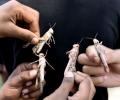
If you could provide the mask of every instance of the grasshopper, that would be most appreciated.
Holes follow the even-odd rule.
[[[99,57],[104,68],[105,72],[110,72],[110,70],[106,60],[105,51],[102,49],[101,44],[102,46],[102,42],[98,42],[100,41],[96,39],[96,37],[98,34],[97,35],[96,33],[95,38],[91,38],[87,37],[86,39],[92,39],[96,50]]]
[[[102,63],[104,67],[104,69],[106,72],[110,72],[110,70],[106,60],[106,57],[104,53],[104,50],[101,48],[102,42],[100,42],[96,39],[93,39],[93,42],[98,55],[99,56]]]
[[[71,72],[75,72],[76,71],[76,67],[74,66],[76,66],[76,62],[79,52],[79,44],[74,44],[72,49],[66,53],[68,53],[69,60],[64,73],[65,74],[70,71]]]
[[[34,54],[39,57],[39,60],[35,61],[30,64],[32,64],[36,62],[39,62],[38,67],[38,71],[36,79],[36,86],[38,86],[40,82],[40,89],[41,93],[43,93],[43,89],[45,81],[44,77],[45,73],[46,62],[50,67],[52,67],[53,70],[54,68],[49,64],[45,58],[45,55],[42,53],[40,53],[44,45],[47,44],[49,45],[50,41],[52,41],[52,39],[54,43],[54,40],[54,39],[52,35],[53,35],[54,31],[52,27],[50,28],[49,29],[40,39],[39,43],[32,48],[34,49],[32,49]]]
[[[54,33],[53,27],[52,27],[50,28],[49,29],[40,39],[38,44],[33,47],[33,49],[32,49],[34,54],[38,56],[42,49],[45,44],[48,44],[49,47],[50,45],[49,46],[50,41],[54,40],[52,41],[55,43],[53,36],[52,36]],[[55,26],[54,24],[53,26]]]

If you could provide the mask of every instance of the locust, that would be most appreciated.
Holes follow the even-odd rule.
[[[49,27],[49,29],[40,39],[39,43],[32,48],[33,53],[37,56],[38,56],[39,59],[38,60],[31,63],[32,64],[38,62],[38,71],[36,79],[36,83],[35,84],[36,86],[40,85],[40,90],[42,94],[43,92],[43,91],[45,80],[44,75],[45,77],[45,71],[46,63],[51,67],[53,68],[51,69],[54,69],[47,61],[45,58],[45,57],[44,53],[41,53],[41,51],[45,44],[46,44],[50,45],[48,44],[53,41],[55,43],[53,36],[54,31],[52,26],[50,29]]]
[[[40,92],[43,93],[44,84],[45,82],[45,77],[44,79],[45,72],[46,62],[47,62],[45,58],[45,55],[42,53],[41,53],[38,55],[39,59],[31,63],[30,64],[30,65],[38,62],[37,70],[38,68],[36,79],[35,86],[37,86],[35,87],[40,86]]]
[[[104,67],[105,72],[110,72],[109,66],[108,66],[105,54],[105,51],[102,49],[101,44],[102,46],[102,42],[100,42],[96,39],[93,39],[93,42],[98,55]]]
[[[42,53],[40,53],[39,56],[39,61],[38,59],[39,62],[38,67],[38,71],[36,81],[36,85],[37,87],[40,83],[40,89],[41,93],[43,93],[43,89],[45,81],[44,74],[45,76],[45,72],[46,62],[45,55]]]
[[[43,93],[44,83],[45,85],[45,80],[44,75],[45,77],[45,72],[46,64],[47,64],[54,70],[55,70],[47,61],[44,54],[42,53],[41,53],[37,56],[39,56],[39,60],[37,60],[29,64],[33,64],[38,62],[38,67],[37,65],[38,70],[35,84],[37,87],[39,84],[40,88],[40,92]]]
[[[64,75],[69,72],[76,72],[76,62],[78,57],[79,51],[79,44],[74,44],[71,50],[67,52],[69,60],[64,72]]]
[[[33,49],[32,49],[34,54],[38,56],[42,49],[45,44],[47,44],[50,48],[50,42],[53,41],[55,45],[55,42],[53,37],[54,31],[52,27],[50,28],[49,29],[40,39],[37,45],[34,46]]]
[[[97,39],[96,38],[98,34],[96,34],[94,38],[85,37],[87,38],[85,39],[89,39],[93,40],[94,46],[100,59],[105,71],[106,72],[110,72],[109,66],[108,66],[105,54],[105,52],[102,48],[102,42],[101,42]]]

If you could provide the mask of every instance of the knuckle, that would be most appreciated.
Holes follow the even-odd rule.
[[[15,9],[18,7],[19,7],[20,3],[18,1],[14,0],[12,0],[11,3],[11,7]]]
[[[40,14],[39,11],[35,10],[34,11],[34,15],[36,19],[39,19]]]
[[[38,16],[39,18],[40,14],[39,11],[36,11],[36,16]]]
[[[21,3],[17,2],[19,1],[13,0],[11,2],[10,0],[9,9],[11,9],[11,11],[18,13],[20,10],[21,12]]]

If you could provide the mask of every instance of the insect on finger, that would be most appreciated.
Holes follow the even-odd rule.
[[[54,40],[52,36],[54,34],[54,30],[51,28],[49,28],[49,29],[40,39],[39,43],[32,48],[34,49],[32,49],[34,54],[36,54],[38,56],[44,45],[47,44],[49,45],[49,43],[46,43],[51,40],[52,42],[52,39],[54,43]]]
[[[70,71],[71,72],[75,72],[76,70],[76,66],[75,68],[77,59],[79,52],[79,44],[74,44],[72,49],[68,52],[67,51],[69,59],[69,60],[64,73],[65,74]]]
[[[93,39],[94,45],[98,55],[99,56],[102,63],[104,67],[105,72],[110,72],[109,66],[108,66],[107,62],[106,57],[102,48],[101,49],[102,42],[100,42],[96,39]]]

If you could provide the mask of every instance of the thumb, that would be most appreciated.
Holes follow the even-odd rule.
[[[37,32],[33,33],[32,31],[19,27],[12,23],[11,22],[10,28],[11,26],[11,33],[13,33],[9,35],[12,35],[9,37],[13,36],[12,37],[18,38],[31,43],[32,44],[37,44],[39,40],[39,34],[38,36],[39,32]]]
[[[44,99],[45,100],[67,100],[69,93],[73,87],[74,83],[74,74],[72,72],[68,72],[64,77],[63,81],[59,88],[53,93],[49,96]]]
[[[37,70],[29,70],[31,71],[26,71],[22,72],[16,76],[12,79],[11,84],[17,87],[17,86],[21,86],[22,85],[26,82],[32,80],[36,77],[37,73]]]

